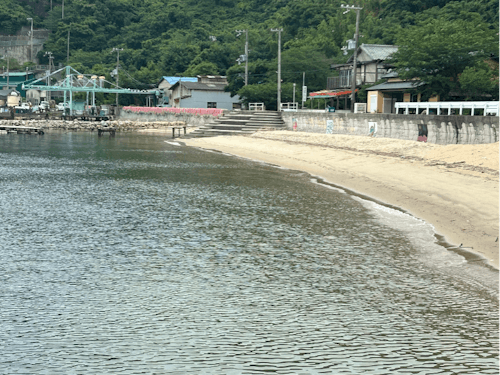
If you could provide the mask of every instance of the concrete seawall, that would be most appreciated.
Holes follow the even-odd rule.
[[[297,112],[283,112],[283,118],[289,130],[317,133],[345,134],[352,135],[363,135],[368,136],[373,132],[373,136],[391,138],[420,141],[439,144],[470,144],[493,143],[499,141],[499,116],[452,116],[418,115],[374,114],[330,113],[299,111]]]
[[[120,110],[119,120],[127,121],[150,122],[170,122],[175,123],[180,122],[184,123],[188,126],[198,127],[214,121],[216,117],[212,115],[196,115],[188,113],[171,113],[167,112],[159,113],[140,113],[123,110]]]

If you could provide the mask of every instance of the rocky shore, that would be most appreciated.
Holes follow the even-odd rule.
[[[102,121],[84,121],[76,119],[75,120],[45,119],[41,120],[19,119],[13,120],[0,120],[0,125],[40,127],[45,131],[50,130],[84,131],[92,131],[104,128],[113,128],[117,131],[163,131],[167,132],[173,127],[180,127],[187,126],[184,121],[178,121],[170,122],[166,121],[144,122],[124,120]]]

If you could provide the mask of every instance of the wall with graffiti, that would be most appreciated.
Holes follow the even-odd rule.
[[[330,134],[343,134],[378,137],[394,138],[441,144],[469,144],[492,143],[499,141],[499,118],[495,116],[451,116],[417,115],[375,114],[361,114],[317,112],[300,111],[296,112],[284,112],[283,117],[289,130],[297,131]]]

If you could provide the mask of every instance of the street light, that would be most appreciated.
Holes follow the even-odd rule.
[[[354,37],[355,41],[355,45],[353,57],[353,74],[351,88],[352,91],[351,96],[351,111],[354,112],[354,108],[356,99],[355,94],[356,85],[357,67],[357,51],[359,32],[359,26],[360,10],[364,8],[351,5],[347,5],[341,4],[341,8],[346,9],[343,13],[344,14],[348,13],[351,9],[356,11],[356,29]]]
[[[236,30],[237,33],[240,33],[236,36],[242,35],[240,34],[244,33],[246,34],[245,51],[245,87],[248,83],[248,52],[249,54],[248,47],[248,29],[244,29],[246,30]]]
[[[33,61],[33,18],[27,18],[28,21],[31,21],[31,26],[30,39],[31,39],[30,43],[31,45],[30,60]]]
[[[278,32],[278,72],[277,85],[278,83],[277,92],[277,111],[281,111],[281,33],[283,30],[283,28],[274,28],[276,29],[271,29],[271,32]]]
[[[125,50],[122,48],[114,48],[113,47],[112,52],[117,52],[117,58],[116,77],[116,84],[118,90],[119,82],[119,52]],[[118,98],[119,94],[117,92],[116,95],[116,105],[118,109]]]
[[[50,86],[51,84],[50,79],[50,75],[52,72],[53,61],[54,57],[53,58],[53,53],[49,51],[45,52],[44,56],[48,56],[49,60],[49,71],[47,75],[47,86]],[[50,103],[51,97],[51,92],[49,89],[48,94],[48,100]]]

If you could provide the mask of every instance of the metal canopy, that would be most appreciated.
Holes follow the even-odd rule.
[[[92,105],[95,105],[95,93],[137,94],[153,95],[160,96],[161,90],[143,90],[124,88],[120,87],[113,83],[105,80],[103,76],[98,76],[94,74],[83,74],[77,71],[69,65],[30,83],[22,85],[23,90],[27,90],[32,89],[46,91],[63,91],[65,97],[64,101],[67,102],[66,97],[69,93],[70,113],[72,116],[72,92],[87,92],[87,102],[88,100],[88,93],[92,93]],[[65,71],[65,79],[58,81],[55,86],[50,84],[51,78],[62,72]],[[47,84],[39,84],[46,80]]]

